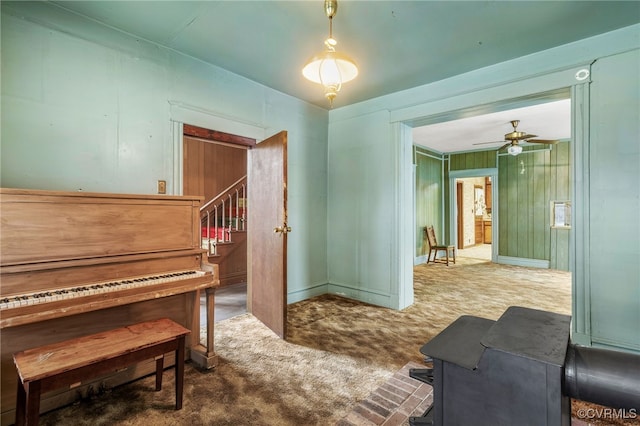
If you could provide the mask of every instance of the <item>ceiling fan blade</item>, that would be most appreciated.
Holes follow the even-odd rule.
[[[519,140],[526,140],[530,138],[534,138],[538,136],[536,135],[530,134],[526,134],[522,136],[517,138]]]
[[[512,145],[512,143],[510,142],[506,144],[499,148],[498,151],[502,150]]]
[[[502,143],[506,142],[503,140],[498,141],[485,142],[477,143],[473,143],[473,145],[478,145],[495,144]]]
[[[556,144],[560,141],[556,140],[552,140],[534,139],[530,139],[532,140],[527,140],[524,142],[530,143],[534,143],[551,144],[555,145]]]

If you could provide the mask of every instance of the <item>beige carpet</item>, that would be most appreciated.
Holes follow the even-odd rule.
[[[112,390],[43,416],[41,423],[47,425],[296,425],[322,425],[335,424],[408,362],[422,363],[420,347],[459,316],[468,314],[497,319],[508,306],[516,305],[570,314],[570,273],[511,266],[500,266],[477,260],[461,258],[457,265],[420,265],[415,268],[415,304],[402,311],[381,308],[330,295],[325,295],[291,305],[288,310],[289,323],[287,341],[282,341],[249,314],[216,323],[216,350],[220,358],[220,365],[213,371],[201,371],[190,365],[186,368],[184,409],[174,412],[173,373],[166,371],[164,389],[159,393],[153,392],[153,378],[147,378]],[[599,422],[598,424],[640,424]]]
[[[360,400],[391,375],[389,371],[370,365],[366,361],[290,343],[280,339],[249,313],[216,323],[215,344],[220,363],[214,370],[202,371],[187,363],[185,371],[184,405],[182,410],[175,411],[173,370],[166,370],[162,392],[154,392],[155,377],[149,377],[42,416],[40,424],[49,425],[300,425],[319,425],[335,423]]]
[[[289,342],[367,360],[371,363],[395,371],[411,360],[420,362],[422,358],[419,348],[461,315],[473,315],[496,320],[509,306],[516,305],[566,314],[571,312],[571,278],[568,272],[499,265],[473,259],[461,258],[458,264],[449,266],[442,264],[419,265],[414,268],[414,283],[415,301],[413,305],[401,311],[375,307],[336,296],[326,295],[297,303],[289,306]]]

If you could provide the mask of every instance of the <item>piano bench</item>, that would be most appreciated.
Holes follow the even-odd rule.
[[[16,353],[13,356],[18,375],[18,382],[16,412],[16,425],[30,425],[38,423],[41,393],[64,387],[72,388],[80,385],[81,381],[120,370],[125,367],[150,359],[156,359],[156,391],[161,390],[164,354],[175,351],[175,374],[176,410],[182,409],[185,348],[185,337],[191,331],[168,319],[159,319],[30,349]]]

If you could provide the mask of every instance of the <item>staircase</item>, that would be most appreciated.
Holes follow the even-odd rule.
[[[209,201],[200,208],[202,248],[208,251],[208,259],[210,263],[219,264],[220,280],[221,286],[247,282],[247,263],[246,226],[247,222],[246,211],[247,177],[245,175],[232,184],[218,195]]]

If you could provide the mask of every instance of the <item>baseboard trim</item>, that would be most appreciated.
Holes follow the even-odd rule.
[[[397,306],[393,306],[393,299],[397,302],[397,298],[389,294],[382,294],[353,287],[347,284],[328,283],[328,293],[333,294],[371,304],[378,306],[385,307],[393,309],[397,309]]]
[[[626,341],[618,341],[605,338],[601,337],[592,337],[592,346],[598,348],[628,352],[636,354],[640,354],[640,345],[634,342]]]
[[[287,293],[287,304],[295,303],[317,296],[328,294],[333,294],[378,306],[394,309],[398,309],[397,305],[398,303],[397,296],[387,294],[383,294],[356,288],[346,284],[322,283],[311,287]]]
[[[584,346],[592,346],[591,337],[590,335],[583,333],[576,332],[572,329],[571,337],[571,341],[572,343]]]
[[[497,256],[497,263],[518,266],[531,267],[543,269],[549,269],[551,263],[547,260],[534,259],[513,257],[507,256]]]
[[[328,283],[320,283],[322,284],[317,284],[310,287],[295,291],[287,293],[287,304],[290,304],[302,301],[310,298],[328,293]]]

